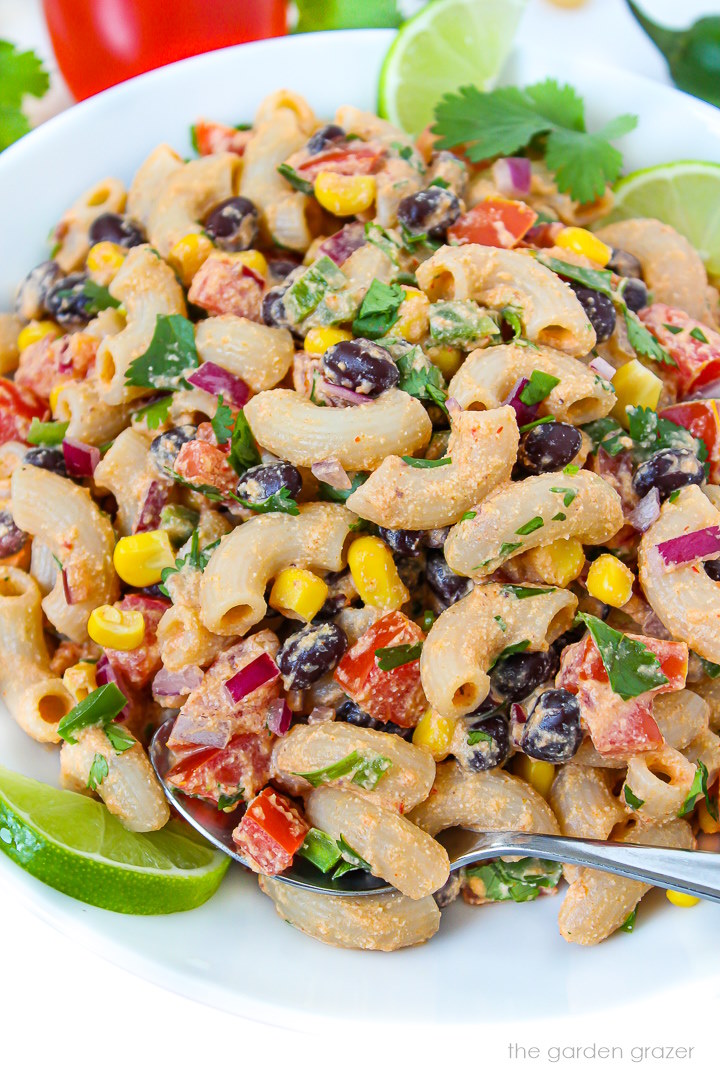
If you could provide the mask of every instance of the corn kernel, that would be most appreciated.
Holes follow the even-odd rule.
[[[190,233],[174,244],[169,253],[167,261],[176,272],[185,286],[189,286],[193,278],[213,250],[213,244],[207,236],[201,233]]]
[[[135,587],[146,587],[161,581],[162,569],[175,566],[175,556],[166,530],[158,529],[121,538],[115,546],[113,560],[116,571],[122,580]]]
[[[323,355],[328,349],[342,341],[351,340],[353,335],[348,331],[332,327],[317,327],[310,330],[305,337],[303,347],[308,354]]]
[[[90,250],[87,257],[87,269],[98,283],[106,286],[111,282],[122,265],[127,255],[127,250],[117,244],[107,241],[101,241],[94,245]]]
[[[39,321],[33,320],[24,327],[18,335],[17,344],[18,351],[21,352],[28,347],[50,335],[54,338],[58,337],[62,334],[62,330],[55,322],[48,320],[43,320]]]
[[[707,807],[704,799],[696,805],[697,818],[700,829],[707,834],[714,834],[720,832],[720,821],[715,820],[710,814]]]
[[[445,379],[449,381],[458,371],[463,361],[465,354],[459,349],[448,346],[433,346],[425,350],[428,356],[436,367],[440,370]]]
[[[605,553],[598,557],[592,564],[588,573],[586,586],[589,594],[604,603],[614,607],[622,607],[631,599],[634,576],[631,570],[620,560],[611,554]]]
[[[302,568],[290,567],[280,572],[275,579],[269,599],[270,606],[288,618],[299,618],[307,622],[312,620],[325,602],[329,590],[324,580],[310,571]]]
[[[81,661],[66,669],[62,677],[64,685],[73,696],[77,702],[81,701],[97,688],[96,675],[96,665]]]
[[[514,772],[532,786],[543,798],[547,799],[551,789],[555,774],[555,767],[552,763],[533,759],[524,754],[519,753],[514,756]]]
[[[101,647],[124,651],[135,649],[142,643],[145,635],[145,623],[143,614],[138,611],[124,611],[110,605],[103,605],[93,610],[88,618],[87,629],[89,637]]]
[[[666,898],[675,906],[687,908],[696,906],[699,902],[699,898],[673,890],[666,890]]]
[[[443,760],[448,754],[456,723],[453,719],[446,718],[437,713],[432,708],[428,708],[421,718],[413,732],[412,739],[413,744],[428,749],[436,761]]]
[[[348,564],[355,586],[362,601],[367,605],[385,610],[398,610],[409,598],[409,593],[399,576],[390,549],[383,541],[376,537],[367,536],[358,538],[352,542],[348,551]]]
[[[585,556],[582,544],[576,538],[566,539],[560,538],[547,545],[532,550],[521,557],[523,562],[533,574],[546,583],[564,588],[579,576],[584,566]]]
[[[427,336],[429,325],[429,299],[421,290],[411,287],[404,287],[405,297],[400,306],[398,313],[398,317],[392,327],[393,336],[400,337],[411,343],[417,343]]]
[[[347,176],[329,171],[321,171],[315,179],[314,190],[315,197],[320,205],[336,216],[351,216],[365,211],[373,204],[376,193],[376,181],[373,175],[361,175]]]
[[[603,267],[605,267],[612,257],[612,252],[611,248],[586,229],[578,227],[567,227],[560,231],[555,239],[556,245],[584,256]]]
[[[65,387],[69,385],[68,383],[61,383],[54,386],[50,392],[49,401],[51,411],[54,416],[56,410],[60,394]]]
[[[656,410],[664,382],[653,372],[635,359],[620,367],[616,372],[612,381],[618,401],[610,414],[624,427],[629,428],[629,422],[626,410],[628,406],[641,406]]]
[[[264,279],[268,277],[269,271],[268,263],[265,257],[260,251],[253,249],[249,249],[235,255],[233,259],[254,272]]]

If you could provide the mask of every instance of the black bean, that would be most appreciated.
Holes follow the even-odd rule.
[[[390,529],[379,527],[380,536],[397,555],[414,557],[420,555],[422,549],[425,534],[421,531],[414,530]]]
[[[703,466],[691,450],[682,448],[661,450],[654,454],[637,468],[633,476],[632,485],[636,494],[642,498],[655,486],[658,490],[661,498],[666,498],[674,491],[685,486],[703,484],[705,477]]]
[[[620,277],[636,278],[641,279],[643,278],[642,266],[639,259],[634,255],[622,249],[613,249],[611,258],[607,265],[607,269],[611,270]]]
[[[433,898],[440,909],[447,907],[459,897],[461,889],[461,882],[460,871],[452,871],[443,886],[433,894]]]
[[[615,329],[616,323],[616,314],[614,304],[610,298],[595,290],[570,283],[584,309],[595,331],[598,344],[610,339]]]
[[[53,261],[46,261],[33,268],[18,286],[15,298],[15,310],[25,320],[40,319],[47,313],[46,304],[46,298],[49,291],[62,275],[61,271],[57,263]]]
[[[150,452],[157,467],[165,471],[174,471],[174,463],[183,445],[195,438],[197,431],[196,426],[189,424],[175,427],[157,436],[150,444]]]
[[[335,384],[373,398],[396,385],[399,379],[399,371],[388,350],[372,341],[364,338],[359,338],[352,340],[339,342],[326,351],[323,357],[323,365],[326,378]]]
[[[553,689],[546,691],[539,696],[523,728],[520,744],[523,752],[534,759],[557,763],[568,762],[577,753],[583,738],[579,705],[576,697],[564,689]]]
[[[558,471],[570,463],[580,450],[582,443],[581,432],[568,423],[551,422],[538,425],[522,435],[518,452],[518,463],[529,475],[537,475],[552,471]]]
[[[629,278],[624,285],[622,293],[623,298],[628,308],[636,313],[648,305],[648,290],[644,282],[637,278]]]
[[[298,267],[299,263],[289,258],[274,259],[269,261],[268,266],[269,271],[272,278],[277,281],[282,281]]]
[[[16,554],[23,548],[28,538],[28,534],[17,527],[9,510],[0,510],[0,558],[6,558]]]
[[[493,696],[511,703],[521,701],[540,685],[554,676],[559,666],[558,655],[552,647],[546,652],[530,652],[516,653],[498,661],[491,673],[491,691]]]
[[[144,236],[142,228],[139,224],[124,216],[119,214],[109,212],[99,216],[91,225],[88,234],[91,245],[105,241],[111,242],[128,249],[144,243]]]
[[[558,657],[561,657],[563,651],[566,647],[579,641],[587,631],[583,623],[577,626],[572,628],[554,640],[552,646]]]
[[[343,128],[336,124],[332,123],[324,126],[314,133],[306,144],[305,149],[309,155],[316,155],[330,146],[335,142],[344,139],[346,134]]]
[[[474,771],[483,771],[503,765],[510,755],[511,749],[510,722],[506,712],[493,703],[489,703],[468,719],[472,721],[467,732],[467,739],[456,753],[462,764]]]
[[[460,214],[460,204],[456,195],[450,190],[437,186],[432,186],[426,189],[406,196],[399,204],[397,214],[399,222],[413,235],[426,235],[429,239],[441,241],[445,239],[447,229],[456,221]]]
[[[63,476],[68,476],[62,448],[58,447],[39,446],[37,447],[32,447],[25,453],[24,462],[57,474]]]
[[[715,581],[720,581],[720,559],[715,559],[706,561],[703,563],[703,567],[708,576]]]
[[[283,676],[286,689],[306,689],[336,666],[348,648],[348,641],[343,629],[331,622],[307,626],[287,638],[277,655],[276,662]]]
[[[427,583],[444,608],[454,604],[469,592],[473,583],[467,578],[456,574],[450,569],[442,553],[438,551],[431,551],[427,556],[425,567]]]
[[[88,279],[85,273],[73,273],[56,281],[47,294],[45,304],[47,312],[63,327],[76,328],[85,325],[92,316],[87,311],[90,299],[83,289]]]
[[[450,526],[441,528],[429,530],[424,533],[424,543],[427,548],[434,549],[439,549],[443,548],[450,530]]]
[[[262,302],[262,319],[266,326],[288,329],[290,325],[287,315],[284,302],[284,295],[287,290],[287,284],[270,289],[264,296]]]
[[[303,484],[301,475],[296,467],[286,462],[274,462],[267,464],[260,464],[251,468],[244,473],[237,486],[236,493],[240,499],[252,505],[257,505],[263,503],[273,495],[278,493],[282,488],[286,488],[291,498],[296,498],[299,494]]]
[[[257,208],[251,200],[242,196],[234,196],[223,201],[215,206],[206,216],[203,223],[206,232],[221,250],[232,252],[243,251],[254,247],[258,234],[258,224],[259,216]]]
[[[405,739],[411,739],[413,729],[401,727],[391,722],[385,722],[375,719],[365,712],[353,701],[349,699],[336,710],[336,720],[375,730],[380,730],[391,734],[395,734]]]
[[[342,610],[351,605],[347,596],[341,592],[336,594],[328,597],[315,617],[314,622],[325,622],[333,618]]]

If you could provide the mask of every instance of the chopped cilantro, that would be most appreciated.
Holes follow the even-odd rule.
[[[292,497],[288,488],[284,486],[279,490],[260,503],[254,503],[248,500],[236,497],[238,502],[246,508],[260,514],[275,512],[287,513],[293,516],[299,516],[299,510],[296,500]]]
[[[440,177],[437,177],[430,182],[429,187],[434,186],[442,188],[446,190],[450,188],[450,185],[447,181]]]
[[[183,376],[186,371],[198,366],[199,360],[195,344],[194,325],[181,315],[157,315],[152,339],[146,352],[133,360],[126,371],[125,385],[156,389],[166,389],[175,390],[181,387],[188,389],[189,385]]]
[[[488,670],[492,670],[499,662],[515,654],[525,652],[528,648],[530,644],[530,639],[524,639],[514,644],[512,644],[504,648],[495,659]]]
[[[474,519],[477,515],[477,511],[467,511],[458,519],[462,522],[463,521],[470,520]]]
[[[444,457],[436,459],[415,458],[404,454],[401,459],[410,467],[424,469],[434,468],[451,464],[452,460],[451,457]]]
[[[627,917],[618,929],[619,932],[628,933],[632,933],[634,929],[637,915],[637,906]]]
[[[587,627],[602,659],[612,690],[624,700],[628,700],[643,693],[669,683],[656,656],[645,645],[610,627],[601,620],[585,612],[580,612],[576,617],[576,621],[583,622]]]
[[[156,399],[141,407],[133,413],[133,420],[145,419],[148,430],[155,430],[167,421],[172,401],[172,394],[169,394]]]
[[[299,191],[307,195],[313,195],[314,189],[313,184],[299,175],[296,170],[286,163],[281,163],[277,168],[277,172],[287,180],[295,190]]]
[[[50,82],[48,73],[36,53],[30,50],[20,52],[15,45],[3,39],[0,43],[0,152],[30,130],[30,124],[21,107],[26,94],[40,99],[47,92]]]
[[[405,290],[400,285],[387,285],[375,278],[364,297],[357,316],[353,323],[352,329],[355,336],[374,339],[385,336],[397,318],[399,309],[405,297]]]
[[[468,732],[467,740],[467,744],[471,746],[476,745],[481,741],[492,742],[492,736],[487,732],[480,730],[472,730]]]
[[[321,480],[318,485],[318,492],[322,500],[340,503],[345,503],[349,497],[367,480],[369,474],[365,472],[358,472],[353,475],[351,479],[351,485],[349,489],[342,489],[336,488]]]
[[[472,866],[463,871],[466,878],[482,883],[484,898],[490,901],[506,901],[525,902],[536,898],[542,889],[553,889],[557,887],[562,870],[562,864],[547,860],[525,857],[512,861],[499,859]]]
[[[218,406],[215,414],[211,421],[212,430],[218,443],[222,445],[230,439],[233,432],[233,417],[231,408],[223,403],[223,396],[221,393],[218,398]]]
[[[537,419],[519,427],[519,432],[524,433],[533,429],[540,425],[556,421],[555,420],[555,416],[549,415]]]
[[[538,370],[533,370],[530,377],[529,381],[521,391],[519,396],[522,403],[529,406],[535,405],[545,400],[554,387],[559,384],[560,379],[554,376],[550,375]]]
[[[243,799],[244,793],[244,789],[241,785],[235,792],[228,794],[221,793],[218,797],[217,804],[218,810],[225,811],[232,809]]]
[[[118,725],[111,722],[107,722],[103,724],[103,729],[114,750],[120,754],[131,748],[134,744],[135,740],[128,732]]]
[[[695,327],[690,332],[689,336],[700,342],[704,344],[708,344],[708,340],[706,336],[700,328],[701,327]]]
[[[528,535],[544,526],[544,519],[540,516],[535,516],[516,530],[515,531],[516,535]]]
[[[423,641],[413,643],[387,647],[375,650],[375,654],[377,666],[381,671],[387,672],[415,661],[421,656]]]
[[[672,367],[677,367],[677,363],[644,325],[640,320],[637,315],[625,306],[624,313],[628,339],[631,346],[638,355],[647,357],[661,364]]]
[[[499,552],[499,558],[502,559],[508,556],[522,546],[522,542],[508,543],[507,542],[502,544]]]
[[[562,277],[581,285],[599,292],[608,297],[612,298],[612,273],[607,270],[595,270],[579,266],[548,256],[542,257],[538,255],[538,261],[551,270]]]
[[[563,502],[565,507],[569,507],[572,503],[578,494],[576,489],[561,487],[551,487],[550,490],[553,493],[563,494]]]
[[[353,782],[367,790],[374,790],[385,772],[392,766],[392,760],[382,755],[367,756],[358,750],[354,750],[349,755],[330,765],[310,772],[293,774],[306,780],[314,787],[347,777]]]
[[[633,809],[637,810],[644,805],[645,800],[638,798],[627,784],[625,784],[623,790],[624,798],[627,805]]]
[[[410,395],[421,400],[431,400],[438,404],[447,412],[445,405],[447,394],[445,387],[445,381],[440,371],[425,355],[418,345],[397,358],[396,362],[400,375],[397,387]]]
[[[230,452],[228,458],[228,462],[237,474],[241,476],[251,468],[260,463],[261,459],[258,451],[248,422],[242,409],[240,409],[237,414],[232,432]]]
[[[106,757],[100,753],[96,753],[91,764],[87,783],[87,787],[92,790],[96,791],[103,781],[108,775],[109,769]]]
[[[524,599],[547,594],[552,593],[556,591],[554,587],[538,587],[503,584],[502,589],[503,595],[512,595],[519,599]]]
[[[699,761],[696,766],[696,770],[690,790],[678,813],[679,817],[686,816],[694,809],[698,799],[704,797],[708,812],[713,819],[718,820],[717,799],[709,797],[708,788],[708,770],[703,762]]]

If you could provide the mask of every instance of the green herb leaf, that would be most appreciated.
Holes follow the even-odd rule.
[[[579,266],[548,256],[538,256],[538,261],[551,270],[562,277],[581,285],[599,292],[608,297],[612,298],[612,275],[610,271],[604,270],[596,270]]]
[[[133,413],[133,420],[139,420],[144,418],[146,422],[148,430],[155,430],[167,421],[173,398],[172,394],[168,394],[145,405]]]
[[[314,788],[354,773],[366,760],[361,751],[355,750],[345,757],[334,763],[323,768],[306,773],[292,773],[308,781]]]
[[[351,487],[348,489],[338,489],[322,481],[318,485],[318,491],[321,499],[328,501],[340,503],[345,503],[350,496],[367,480],[369,474],[364,472],[357,472],[351,479]]]
[[[519,432],[524,433],[533,429],[543,424],[553,422],[556,417],[549,415],[537,419],[519,427]]]
[[[291,496],[288,488],[283,486],[278,492],[274,493],[265,500],[259,503],[254,503],[244,499],[237,497],[237,501],[243,506],[259,514],[274,512],[286,513],[296,517],[300,514],[296,500]]]
[[[493,617],[500,627],[504,634],[507,630],[507,624],[502,615],[497,615],[493,616]]]
[[[698,799],[704,797],[707,809],[711,817],[716,821],[718,820],[717,802],[708,795],[708,770],[704,763],[701,761],[697,763],[695,776],[687,796],[678,812],[679,817],[686,816],[694,809]]]
[[[295,190],[299,191],[307,195],[314,195],[314,189],[313,184],[299,175],[296,170],[286,163],[281,163],[277,168],[277,172],[287,180]]]
[[[420,622],[421,629],[426,633],[428,633],[434,624],[436,617],[434,613],[430,610],[425,610],[421,619]]]
[[[530,639],[524,639],[516,643],[508,646],[500,652],[491,665],[489,670],[491,670],[501,661],[515,654],[527,651],[530,644]]]
[[[314,865],[323,873],[329,873],[340,861],[342,857],[339,847],[333,838],[322,830],[315,828],[311,828],[297,853]]]
[[[712,662],[701,657],[701,663],[705,673],[709,678],[714,679],[720,677],[720,665]]]
[[[563,473],[567,475],[576,475],[580,470],[580,466],[575,464],[569,464],[562,469]]]
[[[503,595],[512,595],[519,599],[524,599],[555,592],[557,590],[553,587],[538,587],[504,584],[501,591]]]
[[[92,790],[96,791],[103,781],[108,775],[109,769],[106,757],[100,753],[96,753],[91,764],[87,783],[87,787]]]
[[[393,763],[391,759],[383,755],[377,755],[366,759],[355,772],[352,778],[352,783],[368,791],[373,791],[386,771],[391,768]]]
[[[647,649],[645,645],[610,627],[600,619],[581,611],[576,617],[577,621],[583,622],[587,627],[602,659],[612,690],[624,700],[628,700],[643,693],[668,683],[656,655]]]
[[[221,393],[218,398],[218,406],[215,414],[211,421],[212,429],[218,444],[223,444],[230,440],[233,433],[233,416],[231,408],[223,403],[223,396]]]
[[[447,181],[440,177],[437,177],[430,182],[429,187],[435,186],[446,190],[450,188],[450,185]]]
[[[519,548],[523,546],[522,542],[517,542],[515,543],[503,543],[501,546],[498,557],[502,559],[506,558]]]
[[[545,155],[546,164],[555,174],[558,191],[570,193],[572,198],[582,203],[588,203],[603,195],[606,185],[614,183],[620,174],[622,166],[622,154],[610,143],[635,129],[638,118],[627,113],[611,121],[595,133],[557,129],[551,132],[547,139]]]
[[[232,433],[230,450],[228,458],[228,462],[237,474],[241,476],[251,468],[260,463],[261,458],[256,446],[250,427],[243,410],[239,408]]]
[[[637,915],[637,906],[627,917],[623,923],[618,929],[619,932],[628,933],[632,933],[634,929]]]
[[[397,319],[399,309],[405,297],[405,290],[400,285],[387,285],[375,278],[364,297],[358,314],[353,323],[352,328],[354,336],[373,339],[385,336]]]
[[[119,754],[121,754],[133,746],[136,740],[124,729],[120,726],[109,721],[103,723],[103,729],[114,750]]]
[[[469,867],[462,872],[467,879],[481,881],[485,899],[489,901],[507,901],[524,902],[536,898],[542,889],[549,890],[557,887],[562,871],[562,865],[546,860],[525,857],[514,861],[494,860]]]
[[[553,516],[551,520],[554,521],[566,521],[566,516],[563,512],[559,512]]]
[[[86,314],[91,315],[96,315],[109,308],[116,309],[121,306],[120,301],[113,297],[106,286],[99,284],[89,277],[84,283],[82,289],[83,295],[89,299],[83,306]],[[57,294],[62,296],[62,290]]]
[[[704,344],[708,344],[708,340],[706,336],[700,328],[701,327],[695,327],[690,332],[689,336],[700,342]]]
[[[9,41],[0,41],[0,152],[30,130],[29,122],[21,109],[24,95],[30,95],[40,99],[49,89],[49,76],[38,56],[31,50],[21,52]]]
[[[473,511],[467,511],[460,517],[460,521],[472,520],[477,516],[477,512]]]
[[[554,387],[560,383],[560,379],[556,377],[538,370],[533,370],[528,382],[519,394],[521,402],[529,406],[537,404],[545,400]]]
[[[69,426],[69,422],[52,421],[42,422],[33,417],[30,427],[25,441],[33,445],[57,446],[61,444]]]
[[[442,407],[446,412],[445,403],[447,396],[445,388],[445,381],[439,369],[429,361],[418,345],[396,359],[396,363],[400,374],[398,388],[420,400],[431,400]]]
[[[78,741],[72,737],[73,733],[86,727],[109,722],[113,720],[129,702],[115,682],[110,682],[93,691],[67,713],[58,726],[58,734],[69,743],[74,743]]]
[[[467,736],[467,744],[471,746],[483,741],[492,743],[492,736],[487,732],[480,730],[470,730]]]
[[[536,516],[514,531],[518,535],[528,535],[537,530],[543,527],[544,523],[543,517]]]
[[[448,465],[452,463],[451,457],[444,457],[436,459],[415,458],[404,454],[401,459],[408,465],[413,468],[426,469],[434,468]]]
[[[244,789],[241,785],[235,792],[228,794],[221,793],[218,797],[217,804],[218,810],[227,811],[234,808],[243,800],[244,794]]]
[[[439,301],[430,305],[429,314],[429,323],[431,344],[467,348],[479,344],[485,339],[499,333],[499,327],[491,317],[473,300],[456,300],[454,301]]]
[[[563,502],[566,508],[570,506],[578,494],[576,489],[561,487],[551,487],[550,490],[553,493],[563,494]]]
[[[645,800],[639,798],[634,794],[629,785],[625,784],[623,790],[624,798],[627,805],[636,810],[644,805]]]
[[[184,377],[185,372],[198,366],[199,360],[195,344],[193,324],[181,315],[158,315],[151,343],[146,352],[132,361],[126,372],[125,385],[155,389],[167,389],[190,388]]]
[[[387,647],[375,650],[376,661],[379,669],[385,672],[390,671],[419,659],[422,651],[423,642],[419,641],[414,643]]]
[[[353,870],[359,869],[371,872],[371,865],[361,857],[347,842],[341,835],[340,839],[336,842],[342,856],[343,861],[334,872],[332,876],[334,880]]]
[[[661,364],[672,367],[677,367],[677,363],[638,318],[636,314],[625,307],[624,314],[629,344],[638,355],[647,357]]]

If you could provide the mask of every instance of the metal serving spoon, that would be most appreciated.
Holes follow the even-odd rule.
[[[714,852],[696,851],[508,831],[481,833],[452,828],[437,838],[448,851],[452,871],[483,860],[509,856],[529,856],[601,870],[720,903],[720,857]],[[174,721],[169,720],[158,729],[149,746],[150,759],[169,802],[185,820],[212,844],[247,868],[247,863],[232,841],[232,832],[243,815],[240,809],[227,813],[186,795],[164,781],[170,767],[167,741]],[[349,873],[334,881],[304,859],[296,859],[292,867],[277,877],[295,886],[313,891],[343,896],[373,895],[395,891],[385,881],[360,870]]]

